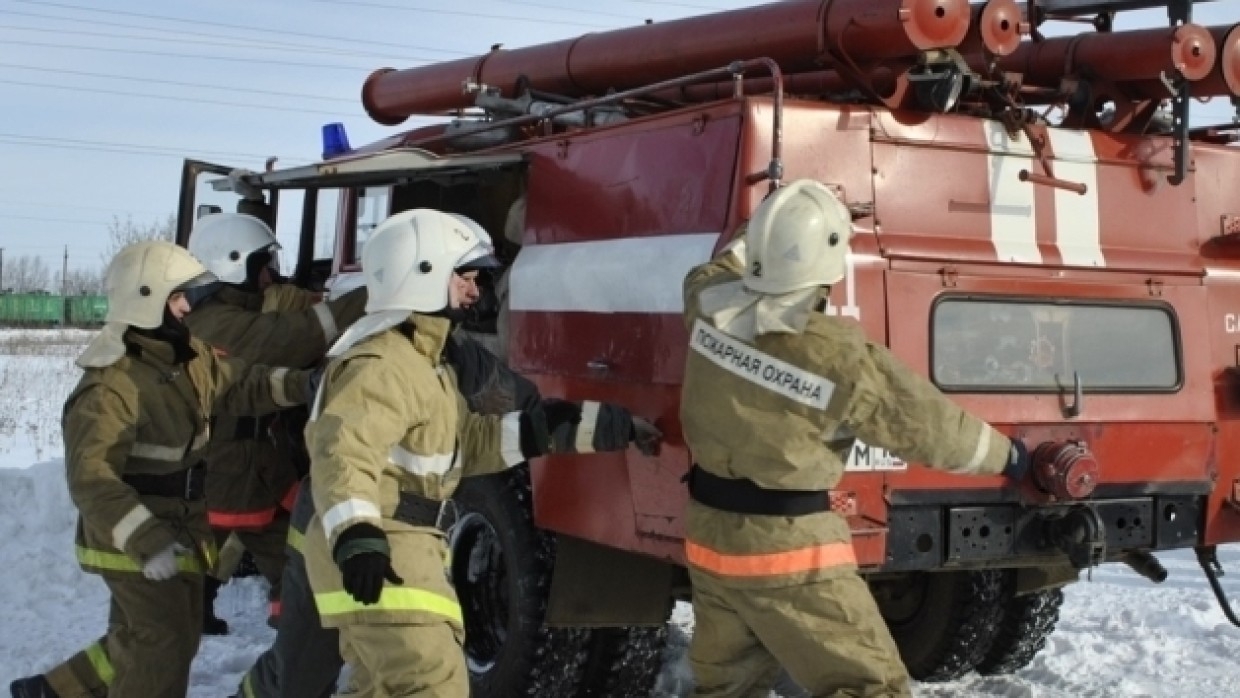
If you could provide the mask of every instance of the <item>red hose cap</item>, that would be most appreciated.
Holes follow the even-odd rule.
[[[904,31],[910,42],[920,50],[955,47],[961,43],[966,36],[971,18],[968,0],[902,0],[899,17],[904,26]]]
[[[1087,497],[1094,491],[1098,481],[1099,465],[1093,455],[1083,443],[1075,442],[1048,442],[1040,445],[1034,452],[1032,458],[1033,479],[1039,488],[1061,499],[1079,499]]]
[[[1187,80],[1194,81],[1203,79],[1213,70],[1217,54],[1214,39],[1206,28],[1198,25],[1189,24],[1178,27],[1175,31],[1171,52],[1174,66]]]
[[[1023,20],[1021,11],[1015,0],[989,0],[980,14],[979,27],[984,44],[991,53],[997,56],[1006,56],[1015,51],[1022,38],[1022,34],[1028,31],[1028,26]]]

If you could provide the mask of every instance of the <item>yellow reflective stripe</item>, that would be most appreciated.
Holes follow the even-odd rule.
[[[299,552],[303,552],[304,538],[304,534],[295,528],[290,527],[287,535],[286,544],[290,547]]]
[[[80,546],[76,546],[76,555],[80,564],[98,569],[131,572],[141,572],[141,565],[134,561],[127,554],[95,550]],[[178,555],[177,560],[177,566],[179,571],[191,573],[199,573],[204,572],[202,566],[196,557],[188,555]]]
[[[582,403],[581,417],[577,426],[574,448],[577,453],[585,454],[594,452],[593,444],[601,405],[597,402],[587,400]]]
[[[242,687],[242,694],[244,698],[256,698],[256,695],[253,689],[251,675],[248,671],[243,678]]]
[[[272,401],[278,406],[283,407],[293,406],[298,403],[290,401],[285,392],[285,379],[288,372],[288,368],[274,368],[269,375],[269,384]]]
[[[517,410],[506,414],[501,418],[500,427],[500,453],[506,466],[511,467],[521,464],[526,460],[520,446],[520,419],[521,413]]]
[[[186,449],[172,446],[166,446],[142,442],[133,443],[130,453],[131,457],[144,459],[178,463],[183,460]]]
[[[110,687],[114,681],[115,675],[115,671],[105,650],[98,641],[86,648],[85,653],[96,675],[105,685]]]
[[[140,526],[154,516],[145,505],[140,504],[131,509],[112,529],[112,543],[118,549],[123,550],[126,546],[129,538]]]
[[[413,611],[425,611],[444,616],[459,623],[463,623],[461,607],[458,603],[447,597],[422,589],[402,587],[385,586],[377,603],[370,605],[364,605],[356,601],[345,591],[330,592],[315,595],[317,608],[322,616],[333,616],[356,612]]]
[[[334,317],[326,303],[317,303],[311,307],[322,328],[325,338],[326,345],[332,344],[338,334],[338,329]]]

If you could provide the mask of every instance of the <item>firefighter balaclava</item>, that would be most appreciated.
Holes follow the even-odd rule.
[[[338,356],[361,339],[395,326],[415,312],[429,314],[442,313],[449,305],[448,287],[453,273],[463,269],[497,265],[488,242],[479,237],[480,226],[466,217],[430,209],[412,209],[392,215],[378,226],[362,249],[363,274],[368,291],[366,315],[343,334],[329,352],[329,356]]]
[[[78,359],[78,365],[84,367],[101,367],[111,365],[125,353],[123,334],[130,327],[154,333],[166,328],[176,336],[179,323],[168,311],[168,298],[173,293],[212,282],[216,279],[197,259],[183,248],[167,241],[145,241],[129,245],[119,251],[108,267],[105,279],[108,308],[104,327]],[[184,341],[188,347],[188,333]]]
[[[742,280],[713,287],[702,294],[702,310],[722,330],[747,341],[766,333],[799,333],[803,330],[814,307],[824,296],[827,288],[844,277],[851,233],[851,218],[848,210],[829,189],[814,180],[798,180],[775,191],[759,205],[748,225],[744,243],[731,250],[743,262]]]

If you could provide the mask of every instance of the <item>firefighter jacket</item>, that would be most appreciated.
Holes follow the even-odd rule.
[[[304,367],[319,361],[339,327],[344,327],[361,315],[366,293],[352,293],[329,303],[315,303],[318,294],[287,284],[273,284],[260,295],[225,286],[201,303],[186,317],[192,333],[227,355],[260,364]],[[286,427],[277,420],[294,417],[286,413],[257,418],[225,413],[215,416],[206,459],[209,470],[206,495],[209,521],[214,529],[260,530],[273,523],[280,509],[291,510],[300,474],[289,452],[279,446],[272,432]]]
[[[459,621],[460,610],[444,580],[442,534],[433,527],[415,527],[392,519],[402,492],[436,500],[449,499],[462,477],[496,472],[525,461],[520,447],[518,411],[498,417],[471,413],[457,387],[455,376],[442,359],[450,328],[448,319],[412,314],[409,321],[362,339],[329,365],[305,433],[311,456],[311,486],[317,515],[306,534],[306,556],[319,608],[326,628],[352,622],[424,622],[427,613]],[[391,540],[394,564],[407,562],[404,588],[410,592],[400,596],[400,605],[363,607],[348,600],[330,557],[341,532],[360,522],[384,528]],[[422,599],[435,599],[428,607]]]
[[[63,423],[69,491],[80,513],[76,541],[78,560],[86,571],[108,575],[138,573],[147,559],[177,541],[191,551],[178,559],[181,570],[198,572],[213,563],[214,549],[201,496],[142,496],[125,478],[161,476],[174,480],[199,465],[209,434],[209,416],[222,409],[238,414],[258,415],[306,401],[307,372],[250,365],[216,357],[204,342],[190,339],[197,355],[184,364],[175,364],[171,344],[131,332],[124,335],[128,352],[111,366],[88,369],[65,403]]]
[[[813,313],[802,333],[766,333],[748,343],[719,331],[700,311],[700,294],[715,285],[740,280],[740,264],[736,256],[726,253],[690,272],[685,281],[684,319],[690,336],[681,403],[681,418],[685,439],[696,464],[713,476],[749,481],[767,490],[826,491],[836,486],[844,471],[844,460],[855,439],[889,450],[904,460],[960,473],[1000,474],[1009,460],[1010,440],[945,397],[928,381],[900,363],[885,347],[868,342],[861,328],[850,320]],[[775,586],[823,579],[856,569],[847,521],[832,511],[793,517],[741,514],[713,509],[691,500],[687,519],[686,556],[693,569],[749,586]]]
[[[519,442],[519,412],[512,411],[500,418],[472,413],[458,389],[456,378],[442,358],[451,325],[447,319],[414,314],[412,337],[405,329],[409,324],[394,327],[360,341],[328,366],[306,434],[310,455],[315,506],[334,546],[337,534],[352,524],[390,517],[401,491],[439,500],[450,498],[461,477],[496,472],[524,461]]]

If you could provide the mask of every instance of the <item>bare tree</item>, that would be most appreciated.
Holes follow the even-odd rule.
[[[103,273],[102,269],[89,270],[85,269],[74,269],[69,271],[66,278],[61,278],[61,274],[57,274],[57,289],[64,289],[64,293],[68,295],[100,295],[105,294]]]
[[[120,249],[132,243],[148,240],[162,240],[173,241],[175,237],[176,225],[176,218],[175,214],[169,214],[166,219],[145,223],[135,222],[131,216],[127,216],[123,219],[114,215],[108,226],[109,241],[103,255],[103,263],[105,267]]]
[[[25,293],[41,291],[45,292],[50,291],[51,274],[45,261],[41,257],[24,255],[17,257],[10,262],[6,262],[4,273],[4,290],[16,293]]]

